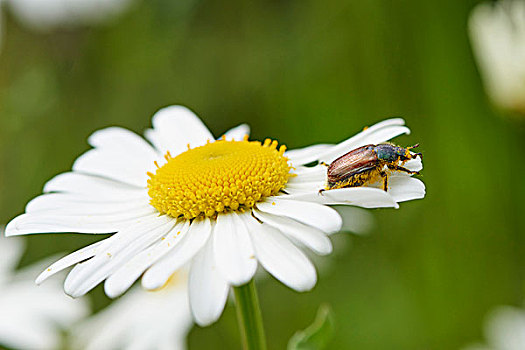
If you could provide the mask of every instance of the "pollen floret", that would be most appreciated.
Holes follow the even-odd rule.
[[[167,163],[157,169],[155,174],[149,172],[148,193],[151,198],[150,204],[161,213],[174,217],[184,216],[187,220],[202,215],[211,217],[219,213],[230,210],[237,211],[254,207],[255,203],[269,196],[276,195],[284,187],[291,175],[287,157],[283,155],[286,149],[283,145],[278,148],[278,142],[267,139],[263,143],[256,141],[250,141],[246,139],[242,141],[231,141],[221,140],[188,150],[173,158],[168,152],[165,157]]]

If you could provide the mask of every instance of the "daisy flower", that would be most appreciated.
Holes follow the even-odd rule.
[[[511,111],[525,113],[525,0],[505,0],[492,3],[482,3],[475,7],[471,14],[469,21],[469,31],[473,49],[487,93],[494,103],[500,108]]]
[[[188,300],[187,273],[184,269],[173,275],[165,286],[158,290],[148,291],[136,286],[129,291],[122,297],[103,310],[91,317],[82,321],[74,326],[70,333],[73,348],[85,350],[142,349],[160,349],[181,350],[186,349],[186,338],[193,325],[193,321]]]
[[[227,132],[217,141],[197,117],[185,107],[171,106],[160,110],[153,117],[153,128],[145,131],[145,139],[123,128],[112,127],[95,132],[87,141],[93,148],[82,155],[74,162],[72,171],[58,175],[45,185],[43,194],[28,203],[25,213],[12,220],[5,230],[8,236],[49,232],[114,233],[110,237],[70,254],[49,267],[36,280],[40,283],[60,270],[74,265],[64,284],[66,293],[74,297],[82,296],[103,281],[106,294],[111,297],[121,296],[140,276],[143,287],[151,290],[163,286],[173,273],[186,264],[190,263],[189,282],[190,305],[197,324],[208,325],[218,319],[224,307],[230,286],[241,286],[251,281],[259,265],[288,287],[300,292],[312,289],[317,279],[315,268],[302,249],[308,249],[319,255],[329,254],[333,249],[328,235],[340,231],[342,220],[338,213],[328,205],[351,205],[367,208],[398,207],[398,202],[425,197],[425,186],[421,181],[403,173],[391,173],[387,193],[377,184],[318,192],[326,186],[326,168],[318,162],[329,163],[344,153],[363,145],[380,143],[410,131],[400,118],[385,120],[336,145],[316,145],[286,152],[286,148],[269,139],[262,142],[248,140],[248,126],[241,125]],[[417,171],[423,167],[419,157],[406,163],[405,167]]]
[[[525,310],[519,308],[508,306],[500,306],[491,312],[488,317],[485,324],[485,336],[488,344],[479,344],[468,346],[463,350],[521,350],[525,349]]]
[[[23,251],[23,242],[20,238],[3,239],[3,233],[0,237],[0,308],[1,312],[0,323],[0,344],[14,349],[56,349],[60,347],[61,339],[61,330],[65,329],[67,325],[78,320],[87,313],[87,308],[83,300],[72,300],[59,291],[63,288],[61,284],[54,281],[43,286],[34,286],[34,274],[46,266],[40,262],[17,271],[15,269]]]

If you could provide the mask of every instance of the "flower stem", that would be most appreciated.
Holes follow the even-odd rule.
[[[233,287],[236,302],[237,314],[244,350],[266,350],[266,342],[261,312],[254,281],[253,279],[245,285]]]

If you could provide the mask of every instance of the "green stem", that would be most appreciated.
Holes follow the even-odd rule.
[[[236,302],[237,314],[244,350],[266,350],[266,342],[261,312],[254,281],[253,279],[245,285],[233,287]]]

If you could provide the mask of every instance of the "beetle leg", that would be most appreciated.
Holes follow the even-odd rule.
[[[326,163],[322,161],[318,164],[328,167],[329,167],[329,164]]]
[[[325,189],[321,189],[318,191],[318,195],[325,196],[321,193],[327,190]]]
[[[383,179],[384,183],[383,181],[383,188],[386,193],[388,189],[388,176],[386,172],[382,171],[381,170],[380,175]]]
[[[419,176],[419,172],[417,171],[412,171],[403,167],[392,164],[389,164],[388,167],[391,170],[393,170],[405,172],[409,174],[418,174]]]

